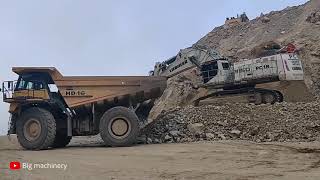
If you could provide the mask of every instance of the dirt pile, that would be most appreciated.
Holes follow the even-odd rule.
[[[234,104],[227,104],[220,106],[209,105],[196,107],[188,106],[183,108],[179,107],[167,113],[163,113],[159,116],[159,120],[154,122],[145,128],[144,132],[147,137],[147,142],[152,143],[175,142],[187,142],[203,140],[249,140],[258,142],[281,141],[309,141],[320,140],[320,119],[319,115],[320,107],[320,102],[314,102],[310,103],[280,103],[273,105],[268,105]]]
[[[278,44],[272,41],[268,42],[266,42],[257,46],[251,50],[251,57],[253,58],[257,57],[261,57],[271,55],[272,51],[281,49],[281,46]]]
[[[314,11],[316,12],[311,13],[307,18],[306,21],[311,23],[315,23],[319,24],[320,20],[320,12]]]

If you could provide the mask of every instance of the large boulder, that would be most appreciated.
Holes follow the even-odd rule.
[[[176,107],[189,105],[193,103],[195,99],[196,99],[200,96],[206,92],[206,90],[198,88],[199,84],[201,81],[200,76],[198,76],[199,72],[195,69],[192,69],[187,71],[183,73],[168,79],[167,86],[167,88],[159,99],[155,101],[155,103],[151,111],[150,112],[148,120],[150,122],[156,119],[161,113],[170,111],[171,110],[176,108]]]

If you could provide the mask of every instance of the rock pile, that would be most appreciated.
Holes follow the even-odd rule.
[[[311,23],[315,23],[319,24],[320,20],[320,10],[318,11],[316,11],[312,13],[307,17],[306,21]]]
[[[249,140],[257,142],[284,141],[309,141],[320,140],[320,115],[319,117],[320,105],[319,101],[311,103],[280,103],[273,105],[255,105],[238,103],[234,104],[226,104],[221,106],[209,105],[197,107],[189,106],[183,108],[179,107],[169,112],[163,113],[159,116],[157,120],[150,124],[143,130],[148,143],[183,142],[189,142],[203,140]]]
[[[163,94],[154,104],[154,106],[151,111],[148,118],[150,122],[151,121],[157,118],[162,112],[171,110],[172,109],[178,106],[185,106],[190,104],[199,96],[203,95],[201,91],[197,87],[197,85],[201,82],[200,77],[196,75],[196,73],[194,69],[193,69],[171,78],[167,81],[167,87]]]
[[[270,18],[269,18],[265,16],[266,17],[262,17],[261,21],[264,23],[267,23],[271,21]]]
[[[255,47],[251,50],[251,57],[253,58],[257,57],[261,57],[265,56],[272,55],[272,51],[273,51],[281,49],[281,47],[278,43],[271,41],[267,42],[265,42]]]

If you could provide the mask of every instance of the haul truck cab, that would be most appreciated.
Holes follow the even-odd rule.
[[[35,150],[62,147],[66,146],[70,141],[73,136],[84,136],[100,134],[106,145],[111,146],[128,146],[135,143],[137,137],[140,129],[147,121],[148,114],[152,107],[154,99],[160,96],[166,87],[166,77],[134,76],[62,76],[58,70],[52,67],[35,68],[15,67],[11,70],[20,76],[17,81],[7,81],[2,84],[3,101],[10,104],[9,113],[11,114],[10,123],[8,134],[17,134],[18,141],[24,149]]]

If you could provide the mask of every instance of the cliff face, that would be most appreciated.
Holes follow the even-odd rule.
[[[320,48],[319,44],[320,40],[320,0],[313,0],[303,5],[287,8],[281,11],[270,12],[270,13],[245,23],[229,27],[221,26],[214,29],[204,37],[197,42],[197,44],[205,45],[218,50],[221,54],[234,60],[242,58],[251,58],[253,49],[261,44],[272,41],[282,45],[286,45],[289,43],[294,43],[300,50],[300,57],[304,64],[305,76],[305,82],[309,89],[316,95],[320,95],[320,83],[319,79],[320,75]]]

